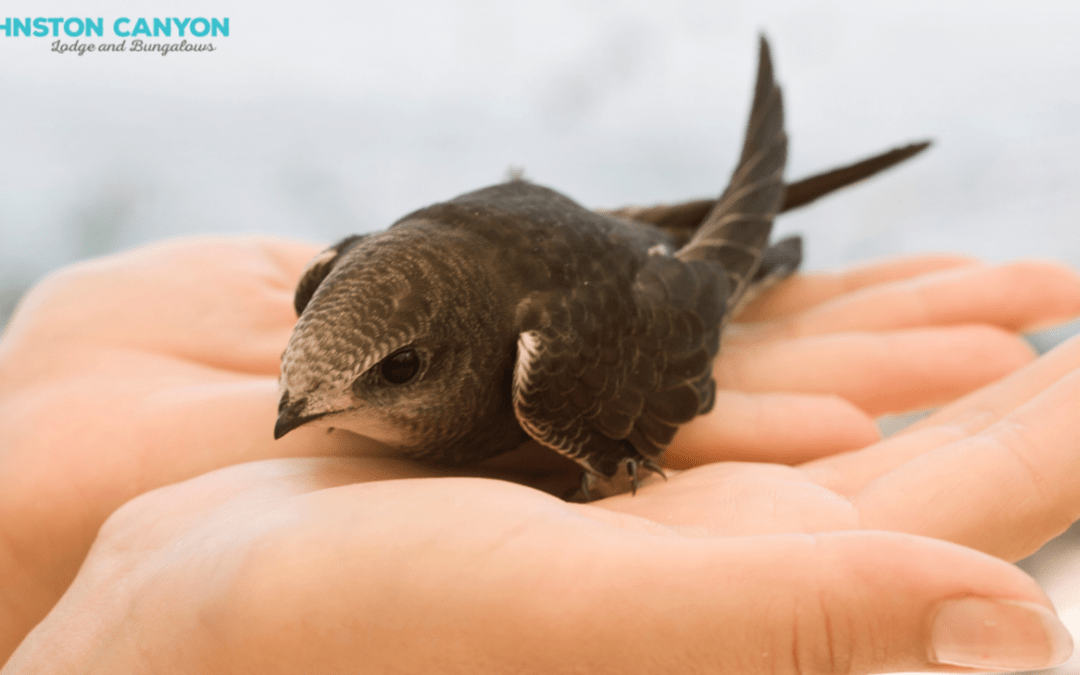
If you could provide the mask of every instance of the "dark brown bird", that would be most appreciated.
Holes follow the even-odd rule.
[[[757,290],[792,273],[801,261],[800,239],[790,238],[768,245],[774,216],[902,161],[924,149],[929,143],[914,144],[786,186],[783,177],[787,151],[781,91],[775,82],[768,44],[761,38],[758,76],[743,151],[728,187],[719,198],[669,206],[591,212],[555,191],[519,180],[482,189],[408,214],[384,232],[347,238],[314,258],[303,275],[294,298],[299,319],[282,360],[280,405],[275,438],[309,422],[347,429],[389,444],[409,458],[445,464],[473,463],[512,449],[531,437],[584,467],[583,491],[598,481],[621,480],[636,489],[639,469],[659,471],[659,460],[680,425],[712,409],[715,390],[712,367],[719,350],[724,321]]]

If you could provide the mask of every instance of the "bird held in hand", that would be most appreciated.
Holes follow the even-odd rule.
[[[480,461],[516,447],[530,437],[581,464],[583,497],[600,484],[637,486],[639,470],[660,471],[659,460],[681,424],[712,409],[716,389],[712,371],[725,321],[754,293],[795,271],[802,256],[798,237],[768,243],[774,216],[902,161],[926,148],[928,143],[913,144],[791,184],[784,184],[787,145],[780,88],[775,84],[768,44],[762,37],[758,73],[743,151],[730,183],[719,198],[658,207],[591,212],[555,191],[519,179],[483,189],[410,213],[383,232],[349,237],[318,255],[305,270],[294,297],[298,321],[282,359],[280,408],[274,435],[278,438],[301,425],[316,423],[346,429],[388,444],[406,458],[455,465]]]

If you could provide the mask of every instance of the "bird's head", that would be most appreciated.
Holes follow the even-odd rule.
[[[405,451],[408,456],[444,459],[439,454],[494,414],[501,405],[503,372],[510,370],[514,344],[503,339],[509,333],[500,323],[497,294],[476,261],[475,243],[423,221],[402,223],[382,233],[346,239],[313,259],[304,274],[295,295],[299,319],[282,358],[279,413],[274,433],[277,439],[296,428],[310,423],[352,431]]]

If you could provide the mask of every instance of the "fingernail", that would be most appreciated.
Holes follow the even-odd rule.
[[[1068,659],[1072,652],[1072,640],[1068,631],[1052,611],[1035,603],[1007,600],[994,600],[982,598],[967,598],[943,602],[933,623],[931,659],[939,664],[998,670],[1040,669],[1059,665]]]

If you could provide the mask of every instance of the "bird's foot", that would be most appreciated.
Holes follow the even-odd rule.
[[[626,472],[618,471],[612,476],[608,477],[588,471],[582,471],[579,488],[566,496],[567,501],[586,502],[630,492],[635,495],[645,478],[642,472],[649,472],[657,474],[666,481],[667,476],[663,469],[652,459],[641,457],[624,460]]]

